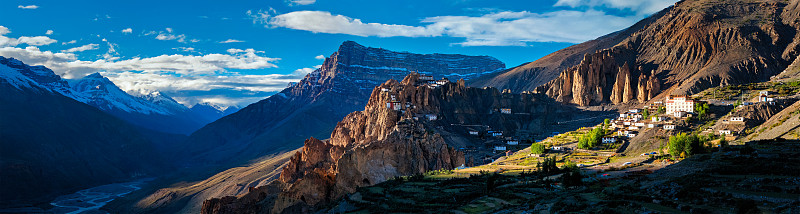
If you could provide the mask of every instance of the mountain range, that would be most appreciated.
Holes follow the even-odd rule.
[[[213,121],[238,110],[235,106],[228,108],[222,108],[209,103],[200,103],[189,108],[179,103],[167,95],[157,91],[130,94],[117,87],[112,81],[98,73],[94,73],[82,78],[68,81],[71,88],[70,94],[77,100],[87,103],[133,124],[153,130],[162,132],[187,135]]]

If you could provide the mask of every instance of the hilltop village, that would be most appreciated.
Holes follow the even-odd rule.
[[[800,193],[800,180],[788,175],[799,169],[785,162],[796,161],[800,151],[796,143],[757,141],[759,133],[770,133],[774,127],[781,127],[790,115],[800,114],[799,89],[797,82],[786,83],[762,83],[751,86],[730,86],[713,88],[694,95],[667,96],[635,108],[627,108],[607,117],[602,123],[563,133],[547,133],[548,137],[540,140],[517,131],[486,126],[436,125],[443,117],[433,112],[408,114],[406,119],[434,125],[441,130],[456,131],[479,142],[473,146],[459,149],[467,155],[476,154],[484,158],[484,164],[471,163],[455,168],[429,171],[420,175],[399,177],[371,187],[359,188],[357,192],[343,199],[330,209],[415,212],[426,210],[454,210],[458,213],[480,213],[506,211],[563,212],[579,211],[610,212],[633,210],[640,212],[659,212],[724,213],[736,210],[772,210],[778,213],[791,213]],[[383,87],[380,91],[390,97],[385,108],[402,112],[419,112],[414,104],[406,103],[397,108],[392,90]],[[421,76],[417,86],[447,87],[446,79],[438,80],[428,76]],[[521,111],[512,107],[497,106],[485,113],[511,116]],[[792,129],[780,132],[780,139],[800,139],[794,119],[789,119]],[[760,125],[774,117],[784,117],[770,125]],[[771,175],[749,174],[762,172],[767,167]],[[730,93],[730,88],[750,88]],[[754,184],[768,179],[771,184]],[[711,187],[700,190],[697,185]],[[790,87],[788,92],[777,89]],[[704,205],[712,200],[715,205]],[[703,197],[710,191],[715,194]]]
[[[795,99],[777,95],[766,90],[762,90],[754,97],[745,101],[699,100],[689,95],[668,96],[662,100],[653,101],[641,108],[626,109],[616,114],[608,114],[597,116],[600,118],[607,117],[605,124],[597,125],[605,130],[597,145],[603,147],[615,148],[617,153],[624,153],[631,140],[641,141],[651,138],[667,138],[672,135],[683,132],[691,132],[700,120],[707,121],[717,117],[722,125],[707,127],[700,133],[706,136],[713,135],[715,139],[726,139],[723,141],[733,141],[745,131],[747,116],[725,115],[715,114],[711,111],[733,111],[755,105],[776,105],[776,101],[783,103]],[[546,143],[546,151],[561,152],[578,149],[578,141],[559,143],[548,143],[544,140],[551,137],[558,139],[568,135],[562,135],[557,132],[542,133],[535,135],[526,130],[509,130],[505,128],[481,124],[445,124],[435,123],[441,118],[435,111],[415,111],[418,107],[410,101],[401,102],[390,88],[380,88],[380,93],[389,97],[385,104],[387,109],[397,111],[407,119],[417,121],[421,120],[434,123],[436,128],[441,129],[445,126],[480,143],[458,148],[467,154],[480,154],[482,160],[466,165],[471,166],[491,163],[499,158],[507,156],[538,143]],[[527,116],[531,114],[508,106],[494,106],[484,114],[495,114],[507,117]],[[446,78],[437,79],[428,75],[420,75],[415,87],[422,86],[433,89],[447,85],[450,81]],[[656,153],[655,149],[641,155]],[[558,123],[568,123],[573,121],[559,121]],[[511,94],[507,90],[502,94]],[[406,115],[406,111],[415,113]],[[611,115],[619,117],[608,117]]]

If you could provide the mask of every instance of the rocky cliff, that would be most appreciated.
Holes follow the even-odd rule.
[[[485,125],[508,136],[516,136],[524,132],[545,132],[549,130],[546,126],[557,120],[556,115],[570,115],[559,119],[568,119],[586,117],[570,107],[564,107],[543,95],[502,93],[492,88],[483,89],[466,87],[463,81],[433,87],[419,80],[419,74],[411,74],[401,82],[390,80],[374,89],[363,111],[353,112],[340,121],[330,135],[329,140],[307,139],[303,150],[296,153],[282,172],[277,182],[256,189],[244,196],[206,200],[203,206],[203,213],[232,213],[243,212],[266,213],[285,213],[310,212],[317,206],[325,204],[346,194],[354,192],[357,187],[373,185],[397,176],[406,176],[439,169],[451,169],[466,163],[465,153],[457,147],[470,146],[482,149],[491,146],[492,139],[469,138],[462,126],[473,124]],[[497,111],[501,108],[508,108],[517,113],[504,114]],[[387,108],[393,103],[402,104],[399,109]],[[436,119],[430,119],[428,115],[435,115]]]
[[[330,133],[337,122],[350,112],[361,110],[365,105],[374,87],[389,79],[400,79],[412,71],[436,76],[456,79],[463,78],[467,79],[502,70],[506,66],[496,59],[488,56],[469,56],[449,54],[416,54],[404,52],[395,52],[383,49],[366,47],[351,41],[345,41],[337,51],[328,57],[319,69],[307,75],[301,80],[277,94],[242,109],[237,112],[212,123],[192,134],[187,142],[191,147],[188,152],[191,157],[190,163],[217,163],[235,161],[246,161],[267,153],[290,150],[303,146],[299,143],[309,136],[324,138]]]
[[[579,63],[562,71],[555,79],[534,89],[540,93],[544,93],[560,101],[584,106],[607,103],[642,102],[669,94],[681,94],[696,93],[712,86],[758,82],[765,81],[787,68],[797,57],[800,40],[797,2],[774,0],[740,0],[734,1],[684,0],[644,21],[639,30],[633,32],[612,47],[586,52]]]

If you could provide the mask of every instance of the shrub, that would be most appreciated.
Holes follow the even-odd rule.
[[[543,161],[538,163],[537,166],[538,171],[545,174],[553,173],[558,171],[558,167],[556,165],[556,160],[553,156],[553,158],[544,158],[544,160]]]
[[[544,145],[537,143],[535,143],[531,145],[531,153],[534,154],[544,154],[546,149]]]
[[[594,147],[600,144],[605,133],[603,129],[598,127],[582,135],[579,139],[578,148],[585,149],[589,149]]]
[[[670,137],[668,143],[669,149],[669,153],[674,157],[687,157],[696,154],[704,152],[704,148],[703,146],[707,140],[707,139],[699,137],[697,134],[692,134],[681,133]]]

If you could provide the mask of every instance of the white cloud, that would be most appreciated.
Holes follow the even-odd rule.
[[[269,19],[265,21],[269,27],[283,27],[292,29],[309,31],[317,33],[346,34],[362,36],[395,37],[395,36],[412,37],[422,37],[439,36],[443,33],[435,29],[430,29],[425,27],[374,23],[364,23],[359,19],[355,19],[341,15],[334,15],[329,12],[323,11],[299,11],[273,16],[264,16]]]
[[[286,1],[289,6],[304,5],[310,5],[315,3],[317,1],[315,0],[286,0]]]
[[[108,77],[123,89],[127,91],[136,91],[141,90],[169,92],[177,100],[196,102],[212,98],[226,100],[232,104],[242,104],[246,102],[253,102],[266,97],[273,92],[281,90],[290,82],[295,82],[303,77],[292,74],[244,75],[227,70],[232,69],[252,70],[278,67],[274,63],[281,59],[261,56],[264,52],[251,49],[231,49],[228,54],[182,55],[183,54],[164,55],[143,58],[139,57],[124,59],[116,56],[116,45],[103,38],[110,48],[103,59],[92,61],[80,60],[77,54],[81,51],[98,49],[100,45],[90,44],[65,50],[61,52],[42,50],[35,46],[19,47],[0,45],[0,56],[12,57],[31,65],[43,65],[53,70],[64,78],[79,78],[94,72],[99,72]],[[1,36],[11,32],[6,28],[0,25],[0,39],[4,38],[16,41],[19,39]],[[196,91],[205,91],[197,95]]]
[[[171,28],[165,28],[166,32],[164,31],[158,31],[160,32],[153,31],[145,32],[144,35],[147,36],[157,34],[156,38],[154,39],[167,41],[171,40],[175,40],[181,43],[185,43],[187,41],[187,37],[183,34],[171,34],[175,31]],[[197,42],[200,40],[195,39],[191,39],[190,42]]]
[[[178,48],[173,48],[173,49],[185,52],[196,52],[195,49],[196,48],[190,47],[176,47]]]
[[[317,66],[313,66],[313,68],[304,68],[296,69],[293,73],[293,75],[302,77],[309,73],[310,73],[317,69],[321,68],[322,65],[315,65]]]
[[[57,42],[57,40],[50,38],[46,36],[36,36],[32,37],[22,36],[18,38],[10,38],[3,35],[7,34],[12,32],[6,27],[0,25],[0,47],[9,46],[16,46],[20,44],[26,44],[32,46],[39,46],[48,45]]]
[[[271,16],[270,12],[247,13],[258,23],[264,23],[266,27],[281,27],[318,33],[345,34],[360,36],[395,37],[435,37],[446,36],[466,39],[458,45],[467,46],[523,46],[530,42],[560,42],[577,43],[593,39],[598,37],[627,27],[638,21],[642,17],[636,16],[627,16],[623,17],[610,15],[598,10],[579,11],[564,10],[544,13],[520,12],[499,12],[491,13],[480,16],[441,16],[425,18],[421,21],[421,25],[416,26],[374,23],[366,23],[360,20],[341,15],[336,15],[323,11],[300,11]]]
[[[17,43],[20,44],[27,44],[33,46],[39,46],[48,45],[57,42],[57,40],[49,38],[50,37],[44,36],[38,36],[30,37],[22,36],[17,39]]]
[[[52,30],[47,30],[45,34],[47,35],[51,35],[55,32]]]
[[[73,44],[74,44],[78,41],[74,40],[73,40],[66,42],[62,42],[62,45]]]
[[[127,34],[133,33],[132,32],[132,28],[126,28],[127,29],[124,29],[120,32]]]
[[[19,5],[18,8],[23,9],[36,9],[40,6],[34,5],[26,5],[28,6]]]
[[[85,45],[68,49],[61,52],[71,53],[78,52],[80,52],[90,50],[95,50],[99,48],[99,45],[97,44],[89,44]]]
[[[200,102],[209,102],[227,105],[236,105],[246,103],[251,103],[266,97],[268,92],[274,92],[282,90],[289,83],[298,81],[304,76],[283,75],[279,74],[261,75],[238,75],[222,76],[214,75],[179,77],[167,74],[151,73],[123,72],[102,72],[100,73],[112,80],[122,89],[126,91],[159,91],[166,92],[178,101],[185,104],[192,104]],[[225,91],[224,95],[213,92],[211,91]]]
[[[239,43],[244,42],[244,41],[233,39],[229,39],[227,40],[218,42],[221,43]]]
[[[165,33],[159,33],[156,37],[157,40],[177,40],[177,41],[182,43],[185,42],[186,36],[182,34],[178,35],[171,34]]]
[[[323,55],[319,55],[315,57],[315,59],[320,60],[324,60],[326,57]]]
[[[565,6],[574,8],[586,6],[587,7],[598,7],[603,6],[611,8],[627,10],[633,11],[640,15],[651,14],[659,11],[677,2],[679,0],[560,0],[553,6]]]
[[[29,64],[44,65],[64,75],[65,78],[74,78],[100,71],[118,72],[125,71],[139,71],[153,73],[175,73],[183,75],[203,75],[227,73],[226,69],[252,69],[273,68],[277,67],[274,63],[280,59],[260,56],[252,48],[236,54],[180,55],[162,55],[154,57],[144,58],[137,57],[125,60],[105,60],[87,61],[77,60],[77,56],[73,53],[55,53],[48,51],[42,51],[36,47],[30,46],[25,48],[9,47],[0,48],[0,55],[17,58]]]

